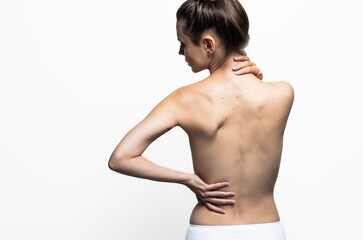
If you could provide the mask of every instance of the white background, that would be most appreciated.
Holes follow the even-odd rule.
[[[105,239],[156,240],[183,239],[188,224],[190,212],[196,201],[192,192],[182,185],[155,182],[123,176],[109,170],[107,164],[110,154],[127,131],[142,119],[158,102],[175,89],[206,77],[208,72],[193,74],[178,52],[175,25],[175,13],[182,0],[127,1],[95,0],[30,1],[0,0],[0,9],[0,239]],[[243,4],[249,16],[251,41],[247,49],[249,56],[262,70],[266,81],[289,81],[295,88],[295,101],[285,133],[285,142],[279,178],[276,185],[276,200],[289,240],[362,239],[362,147],[362,81],[363,1],[305,0],[265,1],[245,0]],[[182,171],[192,172],[191,157],[186,134],[177,127],[160,138],[147,149],[145,156],[158,164]]]

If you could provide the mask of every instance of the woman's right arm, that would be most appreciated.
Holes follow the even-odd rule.
[[[246,53],[247,52],[241,51],[241,55],[239,56],[234,57],[234,59],[236,62],[236,64],[232,69],[236,75],[241,75],[251,73],[249,74],[254,74],[255,76],[261,80],[263,79],[263,75],[262,73],[255,63],[250,60]]]

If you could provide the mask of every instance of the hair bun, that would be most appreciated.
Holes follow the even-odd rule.
[[[246,47],[249,41],[249,36],[248,32],[249,28],[249,22],[247,14],[238,0],[186,0],[179,8],[177,12],[177,21],[184,21],[182,32],[186,35],[188,35],[191,40],[195,45],[199,45],[203,33],[207,30],[212,31],[219,39],[221,45],[224,49],[226,56],[234,52],[238,52]]]

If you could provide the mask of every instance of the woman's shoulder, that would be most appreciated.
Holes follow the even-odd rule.
[[[286,81],[278,81],[280,82],[276,82],[276,83],[281,90],[288,93],[293,94],[294,92],[293,86],[288,82]]]
[[[285,81],[278,81],[280,82],[276,82],[272,83],[272,87],[274,88],[274,98],[277,105],[278,106],[282,109],[285,109],[287,113],[288,112],[290,111],[294,101],[294,90],[292,86],[289,82]]]
[[[173,94],[178,97],[179,100],[183,102],[194,102],[192,101],[197,99],[195,98],[201,98],[206,97],[205,94],[207,92],[206,89],[208,87],[203,81],[199,81],[191,84],[182,86],[176,89],[172,94]]]
[[[270,86],[273,91],[279,96],[281,97],[285,97],[292,100],[294,99],[294,91],[293,87],[289,82],[285,81],[279,81],[277,82],[269,82],[265,83],[265,84]]]

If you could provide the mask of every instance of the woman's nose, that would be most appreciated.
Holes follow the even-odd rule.
[[[182,48],[180,48],[179,51],[179,55],[184,55],[184,52]]]

